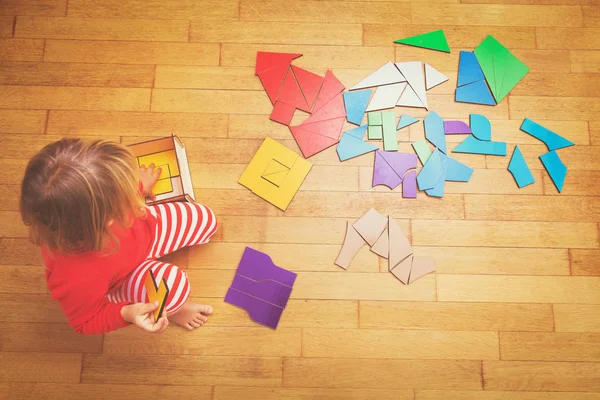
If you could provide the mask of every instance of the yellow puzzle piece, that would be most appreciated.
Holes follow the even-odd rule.
[[[155,323],[160,318],[162,314],[165,307],[167,298],[169,293],[169,289],[164,278],[161,280],[160,285],[157,285],[152,270],[149,269],[146,278],[145,282],[145,286],[148,297],[148,302],[158,301],[159,306],[154,312],[154,317]]]
[[[170,173],[170,176],[179,176],[180,173],[178,164],[177,157],[175,150],[168,150],[157,153],[155,153],[138,157],[138,162],[139,166],[145,165],[147,167],[153,163],[157,166],[160,166],[164,169],[158,179],[163,179],[167,177],[166,173]],[[166,164],[169,168],[169,171],[165,171],[164,165]]]
[[[243,173],[238,182],[251,190],[257,195],[281,209],[285,210],[306,177],[312,167],[312,164],[284,146],[267,137]]]

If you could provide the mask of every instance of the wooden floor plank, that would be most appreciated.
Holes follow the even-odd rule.
[[[555,330],[558,332],[600,332],[600,306],[594,305],[555,304],[553,307],[555,322]]]
[[[580,170],[590,171],[594,171],[598,170],[600,163],[600,146],[573,146],[559,150],[559,156],[565,165],[568,165],[569,172],[567,174],[565,187],[569,186],[570,173]],[[539,158],[542,155],[548,152],[547,147],[542,144],[536,145],[518,145],[528,165],[531,170],[545,169]],[[510,161],[510,157],[485,156],[487,168],[500,168],[505,169]],[[511,145],[507,145],[508,154],[512,154],[513,149]],[[544,170],[544,177],[548,176]]]
[[[589,129],[590,141],[592,145],[599,145],[600,143],[600,121],[590,121],[589,124]]]
[[[3,61],[42,61],[44,53],[44,40],[36,39],[8,39],[0,38],[0,53]]]
[[[498,335],[494,332],[474,332],[415,330],[403,330],[355,329],[345,330],[337,329],[307,328],[302,330],[302,357],[326,357],[360,359],[376,358],[397,359],[436,359],[494,360],[498,359]]]
[[[29,265],[40,266],[43,264],[41,254],[38,247],[25,238],[17,239],[19,238],[0,238],[0,251],[3,256],[0,264],[13,265]]]
[[[281,385],[282,377],[282,358],[230,357],[213,357],[182,355],[97,355],[85,354],[83,360],[81,383],[103,383],[110,379],[111,384],[135,384],[202,385],[240,385],[268,387]],[[152,373],[159,364],[162,372],[158,374]]]
[[[154,78],[154,67],[149,65],[124,65],[94,64],[15,62],[0,63],[0,85],[56,86],[116,87],[147,88],[152,87]]]
[[[570,50],[570,59],[571,71],[577,73],[596,73],[600,72],[599,62],[600,58],[600,51],[594,50]]]
[[[7,15],[24,15],[47,16],[65,16],[67,9],[67,0],[4,0],[0,10],[0,14]]]
[[[538,392],[493,391],[486,390],[484,391],[460,391],[438,390],[424,390],[415,392],[415,400],[441,400],[450,398],[454,400],[500,400],[508,398],[515,400],[539,400],[541,395],[544,400],[599,400],[600,394],[594,393],[560,392],[545,392],[542,394]],[[547,2],[551,0],[543,0]]]
[[[206,90],[174,89],[156,89],[153,91],[152,104],[152,111],[161,112],[185,112],[218,113],[245,114],[266,113],[272,111],[272,106],[266,97],[262,96],[260,92],[256,91],[228,91]]]
[[[264,22],[232,21],[226,25],[208,24],[192,21],[190,29],[190,40],[195,42],[240,43],[288,44],[323,45],[362,45],[362,28],[361,24],[330,23],[326,24],[294,22]]]
[[[360,327],[374,329],[415,329],[449,331],[552,331],[554,326],[551,306],[547,304],[523,304],[467,303],[417,302],[360,301]]]
[[[19,110],[8,109],[4,110],[0,110],[0,133],[19,134],[43,134],[45,130],[47,116],[47,112],[43,110]]]
[[[558,333],[554,332],[550,333],[526,332],[499,332],[500,346],[500,356],[502,360],[539,361],[583,361],[598,362],[600,359],[600,333]]]
[[[538,362],[516,361],[483,361],[483,370],[485,390],[498,390],[569,391],[600,391],[600,382],[597,378],[600,373],[600,363],[559,362]]]
[[[223,67],[179,66],[158,66],[156,70],[156,76],[155,87],[160,88],[204,89],[243,90],[263,90],[260,80],[254,75],[254,69],[249,67]]]
[[[283,383],[284,387],[314,387],[339,388],[354,388],[361,389],[365,388],[390,389],[412,388],[421,389],[464,389],[477,390],[481,389],[480,361],[422,360],[363,359],[309,358],[284,358]],[[430,379],[433,375],[437,379]]]
[[[339,3],[335,1],[304,1],[293,3],[277,0],[271,0],[259,2],[240,0],[240,21],[271,21],[294,22],[322,22],[338,21],[346,23],[383,23],[392,20],[400,24],[411,23],[411,4],[388,2],[359,2],[347,3],[344,7],[340,7]]]
[[[155,0],[129,0],[125,2],[114,0],[69,0],[68,17],[134,18],[167,19],[226,20],[236,19],[238,15],[238,6],[239,0],[209,0],[198,3],[185,0],[173,0],[166,2]]]
[[[591,170],[587,171],[583,170],[568,171],[566,183],[563,187],[563,191],[559,193],[550,178],[545,174],[543,180],[544,194],[549,195],[560,195],[565,196],[569,195],[582,196],[596,196],[600,195],[600,185],[591,185],[590,182],[594,182],[600,176],[600,172]]]
[[[150,89],[126,88],[100,88],[33,86],[0,86],[0,90],[5,94],[0,99],[0,108],[53,109],[123,111],[147,111],[150,107]]]
[[[80,353],[102,353],[103,337],[99,335],[81,335],[77,333],[70,327],[66,324],[44,323],[5,323],[0,333],[0,350],[4,352],[33,352]]]
[[[585,27],[600,27],[600,8],[596,6],[597,7],[589,6],[582,7],[584,24]]]
[[[90,41],[80,40],[76,41],[64,40],[47,40],[44,56],[44,62],[86,62],[118,64],[168,64],[191,65],[219,65],[219,45],[212,43],[174,43],[119,41]],[[19,60],[17,61],[36,61],[34,60]],[[35,42],[44,42],[40,40]]]
[[[2,145],[0,148],[0,157],[4,159],[16,158],[19,159],[28,159],[32,157],[45,146],[61,139],[61,136],[45,135],[7,135],[2,135]],[[116,142],[119,141],[118,137],[112,136],[114,137],[104,137],[104,139]],[[95,139],[103,139],[100,135],[99,137],[92,137]]]
[[[15,18],[14,16],[0,16],[0,38],[12,38],[13,36],[13,29]]]
[[[47,286],[45,278],[45,272],[43,268],[39,266],[20,266],[2,265],[0,268],[0,293],[7,293],[24,294],[22,293],[32,294],[36,293],[41,294],[45,294],[47,291]]]
[[[581,50],[597,50],[600,46],[600,29],[596,28],[577,28],[565,27],[561,26],[536,28],[537,48],[542,49],[558,49]]]
[[[29,323],[32,321],[39,323],[62,323],[67,321],[65,316],[58,304],[52,300],[50,295],[43,294],[20,294],[18,297],[12,294],[0,294],[0,310],[3,316],[4,322],[22,322]]]
[[[579,275],[600,276],[600,262],[599,264],[600,251],[594,250],[582,250],[574,249],[570,251],[571,267],[571,271],[572,275]]]
[[[123,385],[109,384],[84,384],[80,383],[70,384],[38,383],[21,383],[11,385],[9,400],[17,399],[26,400],[34,400],[42,398],[56,400],[60,399],[65,400],[75,400],[83,398],[88,398],[98,400],[113,400],[118,399],[145,400],[154,396],[158,396],[164,398],[172,397],[179,398],[193,398],[196,400],[211,400],[212,390],[211,386],[187,386],[140,384]]]
[[[414,246],[414,254],[420,256],[432,256],[436,261],[437,273],[464,274],[519,275],[570,275],[568,249],[526,248],[462,247],[448,247]]]
[[[596,94],[592,88],[600,86],[600,77],[596,74],[570,73],[529,73],[523,79],[514,89],[510,91],[511,96],[542,96],[551,98],[554,97],[596,97]]]
[[[74,383],[79,382],[82,365],[82,354],[57,353],[9,352],[0,352],[0,381],[25,382],[57,382]]]
[[[505,302],[528,303],[567,303],[600,304],[600,278],[596,277],[520,276],[467,275],[437,275],[437,292],[439,301],[468,302]]]
[[[317,398],[327,400],[341,399],[354,400],[374,399],[393,398],[399,400],[413,400],[413,391],[409,389],[332,389],[310,388],[265,388],[216,386],[213,400],[224,400],[240,398],[245,398],[267,400],[278,400],[282,399],[291,400],[302,400],[310,398]]]
[[[36,17],[18,16],[15,28],[15,37],[22,38],[67,39],[92,40],[120,40],[143,41],[187,42],[189,33],[189,22],[182,20],[144,20],[140,19],[78,18]]]
[[[600,98],[571,97],[559,98],[531,96],[511,96],[510,101],[510,111],[512,119],[530,118],[535,120],[539,119],[572,120],[591,120],[597,117],[600,111]],[[600,37],[600,29],[598,33]]]

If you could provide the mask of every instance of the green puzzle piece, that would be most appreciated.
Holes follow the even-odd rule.
[[[445,36],[443,30],[439,30],[394,41],[396,43],[419,47],[435,50],[446,52],[450,53],[450,49]]]
[[[509,53],[506,71],[504,77],[501,87],[497,89],[499,89],[499,98],[498,102],[504,98],[518,83],[529,71],[529,68],[523,63],[510,53]]]
[[[486,80],[494,97],[496,97],[495,90],[495,83],[494,74],[493,59],[491,41],[495,39],[489,35],[474,51],[476,58],[479,63],[484,74]]]

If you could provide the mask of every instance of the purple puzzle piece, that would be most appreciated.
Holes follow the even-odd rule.
[[[384,185],[388,187],[393,190],[399,185],[402,181],[401,177],[399,177],[389,164],[384,160],[381,154],[381,151],[377,151],[375,154],[375,159],[373,173],[373,177],[372,186],[374,187],[378,185]]]
[[[461,121],[444,121],[444,132],[446,135],[451,134],[470,134],[472,133],[470,128],[465,122]]]
[[[416,169],[417,165],[417,155],[413,153],[389,152],[385,152],[378,150],[383,158],[390,166],[399,177],[403,177],[408,169]]]
[[[402,186],[402,196],[405,198],[417,198],[417,187],[416,174],[416,170],[407,172],[403,179]]]
[[[246,310],[252,320],[256,322],[267,326],[276,329],[282,313],[283,312],[283,308],[270,304],[259,299],[238,291],[230,287],[225,297],[225,302],[232,304]]]
[[[269,256],[266,254],[248,247],[247,246],[238,266],[236,274],[241,275],[256,281],[261,281],[269,279],[287,286],[292,287],[295,281],[297,274],[279,267],[274,264]]]
[[[291,294],[292,288],[281,284],[271,280],[255,281],[252,280],[240,275],[235,275],[232,283],[231,288],[247,294],[282,308],[286,307],[289,298]]]

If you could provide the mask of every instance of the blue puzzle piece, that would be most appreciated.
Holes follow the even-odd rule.
[[[488,87],[485,81],[483,80],[468,84],[464,86],[457,87],[455,93],[455,101],[460,102],[495,106],[496,104]]]
[[[358,127],[345,132],[357,138],[362,140],[363,139],[368,127],[368,125],[365,125]]]
[[[438,114],[433,111],[432,110],[424,120],[424,124],[425,134],[426,139],[444,153],[446,153],[446,140],[444,128],[444,121]]]
[[[529,185],[535,182],[535,180],[518,146],[515,146],[511,159],[508,166],[508,170],[512,175],[516,182],[519,188]]]
[[[534,137],[544,142],[547,146],[550,151],[556,150],[562,148],[572,146],[574,145],[574,143],[527,118],[525,118],[522,124],[520,129],[524,131]]]
[[[346,111],[347,121],[356,125],[360,125],[364,116],[372,91],[373,90],[366,90],[362,91],[358,91],[348,92],[343,93],[344,102]]]
[[[473,169],[466,165],[446,155],[443,155],[443,164],[446,169],[446,175],[445,180],[449,181],[468,182],[473,173]]]
[[[417,182],[420,190],[425,190],[434,188],[438,182],[444,171],[444,167],[442,161],[441,152],[437,149],[435,149],[419,173],[417,177]]]
[[[444,193],[445,186],[445,182],[447,178],[447,170],[444,168],[442,168],[441,174],[439,179],[437,183],[435,184],[433,188],[425,190],[426,193],[430,196],[435,197],[439,197],[439,198],[443,197]]]
[[[362,140],[353,135],[348,132],[344,132],[336,148],[340,161],[344,161],[348,159],[352,158],[374,151],[378,150],[378,147]]]
[[[458,75],[458,79],[457,86],[463,86],[475,82],[485,80],[484,75],[475,55],[474,52],[460,51],[459,60]]]
[[[397,127],[397,131],[403,128],[413,124],[419,121],[418,119],[413,117],[406,114],[402,114]]]
[[[555,151],[551,151],[539,157],[559,192],[562,192],[562,190],[567,171],[567,167],[563,163],[558,155]]]
[[[485,141],[491,141],[491,125],[489,120],[485,116],[477,114],[470,114],[470,126],[472,133],[477,139]]]
[[[481,141],[474,137],[475,136],[470,135],[453,150],[453,152],[460,153],[491,155],[506,156],[506,143],[504,142]]]

